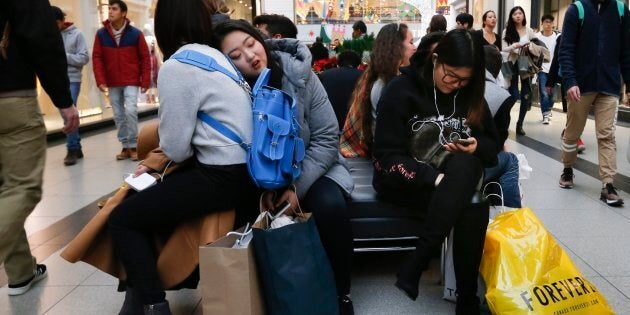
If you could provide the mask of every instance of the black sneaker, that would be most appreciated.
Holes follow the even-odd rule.
[[[13,296],[19,295],[23,294],[29,290],[33,284],[47,277],[47,267],[43,264],[37,264],[34,273],[33,277],[26,281],[18,284],[13,285],[9,284],[8,287],[8,295]]]
[[[523,129],[522,126],[517,126],[516,129],[516,134],[522,136],[526,135],[526,134]]]
[[[607,183],[602,189],[600,197],[600,199],[608,205],[611,206],[618,207],[623,205],[624,203],[623,199],[619,197],[614,187],[611,183]]]
[[[342,315],[354,315],[353,303],[349,296],[341,296],[338,298],[339,308],[339,314]]]
[[[559,186],[562,188],[569,189],[573,188],[573,180],[574,176],[572,168],[564,168],[564,169],[559,182]]]

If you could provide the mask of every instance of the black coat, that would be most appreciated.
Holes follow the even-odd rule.
[[[1,0],[0,5],[0,35],[4,32],[7,21],[11,28],[9,36],[8,56],[7,60],[0,59],[0,93],[24,90],[34,90],[36,86],[35,76],[37,75],[44,89],[57,108],[66,108],[72,106],[73,102],[70,93],[65,50],[61,34],[56,24],[48,0],[32,0],[28,1],[14,0]]]
[[[328,95],[328,97],[332,105],[339,124],[340,131],[343,129],[345,120],[350,106],[351,97],[356,84],[363,72],[355,68],[349,67],[341,67],[339,68],[330,69],[321,73],[319,77]]]

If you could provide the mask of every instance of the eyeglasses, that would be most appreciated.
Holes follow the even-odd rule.
[[[468,84],[472,78],[470,77],[462,77],[446,69],[444,63],[440,62],[444,75],[442,79],[443,82],[447,84],[457,84],[460,86],[464,86]]]

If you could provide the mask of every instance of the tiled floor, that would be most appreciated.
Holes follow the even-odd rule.
[[[70,264],[59,257],[59,251],[67,242],[72,231],[71,222],[66,220],[71,214],[114,190],[121,183],[123,174],[134,171],[135,163],[130,161],[114,161],[114,155],[119,149],[114,130],[110,130],[83,138],[85,158],[75,166],[65,167],[61,164],[66,150],[63,144],[49,146],[43,199],[27,221],[27,231],[38,257],[47,257],[43,262],[49,266],[50,275],[25,295],[8,298],[5,287],[0,288],[0,314],[116,314],[122,304],[123,294],[116,292],[117,280],[84,263]],[[531,207],[568,253],[580,269],[601,291],[619,314],[630,314],[630,253],[626,250],[630,240],[630,205],[623,208],[609,208],[599,200],[600,180],[576,170],[575,189],[565,190],[558,187],[557,183],[562,167],[551,152],[537,151],[522,144],[523,139],[508,140],[509,150],[525,154],[534,170],[530,179],[523,181],[525,205]],[[424,275],[418,300],[414,302],[405,297],[392,285],[401,254],[356,254],[353,275],[353,297],[357,314],[448,314],[454,312],[454,304],[441,300],[442,288],[438,285],[439,269],[436,262],[431,270]],[[542,126],[538,107],[529,112],[524,127],[528,137],[555,148],[559,148],[560,140],[559,136],[564,124],[564,114],[555,111],[551,125]],[[194,289],[167,293],[175,314],[201,314],[200,292]],[[630,177],[630,165],[626,159],[630,128],[618,127],[617,132],[619,173]],[[579,156],[586,161],[597,164],[596,142],[593,121],[589,120],[583,139],[587,146],[586,153]],[[88,219],[92,210],[82,209],[80,214]],[[53,228],[59,232],[54,235],[45,232]],[[627,201],[630,196],[626,191],[621,194]],[[516,106],[512,117],[518,114]]]

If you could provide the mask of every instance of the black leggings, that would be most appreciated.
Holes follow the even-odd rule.
[[[145,304],[155,304],[165,301],[165,293],[160,282],[156,266],[157,259],[151,236],[152,232],[173,228],[180,222],[199,217],[210,213],[236,208],[237,217],[248,219],[254,218],[258,212],[258,190],[251,181],[245,164],[226,166],[207,166],[196,163],[170,175],[162,182],[139,193],[132,194],[113,210],[109,218],[109,228],[112,236],[115,253],[124,266],[128,276],[128,283],[138,291]]]
[[[346,295],[350,293],[350,273],[353,250],[351,227],[347,211],[346,202],[342,191],[338,184],[323,175],[312,185],[301,202],[301,205],[304,211],[312,212],[324,247],[330,260],[335,277],[338,295]]]
[[[432,254],[442,243],[447,235],[454,229],[454,264],[457,283],[457,293],[461,296],[476,294],[478,269],[480,263],[489,215],[489,209],[487,204],[470,204],[482,175],[482,166],[480,160],[473,155],[462,153],[455,153],[447,160],[443,169],[444,177],[438,186],[432,190],[418,189],[410,196],[406,196],[405,205],[415,207],[425,212],[425,219],[421,229],[418,234],[417,252],[421,258],[421,268],[426,269]],[[396,202],[391,197],[400,198],[400,192],[406,189],[393,189],[388,187],[386,191],[379,191],[387,199]]]

